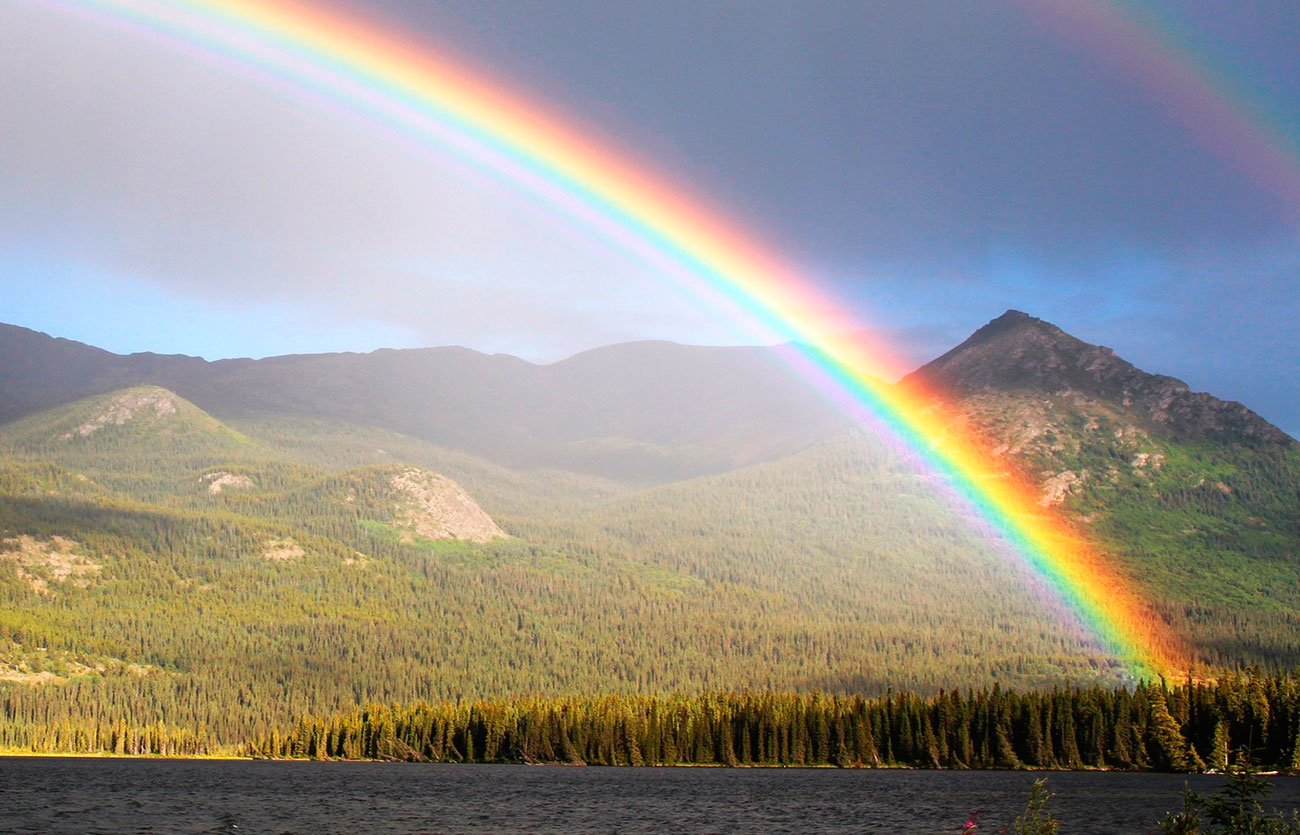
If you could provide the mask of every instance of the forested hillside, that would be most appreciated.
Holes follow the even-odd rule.
[[[1133,685],[1129,670],[1079,631],[1010,552],[981,536],[892,445],[847,426],[757,354],[657,345],[592,352],[558,373],[584,420],[542,406],[510,444],[546,439],[528,466],[492,447],[502,419],[482,420],[480,440],[449,446],[398,430],[403,402],[436,412],[410,427],[470,427],[493,397],[487,387],[464,416],[445,390],[426,389],[366,408],[396,376],[364,383],[371,361],[361,356],[222,364],[182,358],[120,357],[52,340],[68,367],[45,388],[19,373],[43,367],[29,352],[42,341],[21,335],[26,357],[0,375],[27,409],[53,392],[145,375],[196,375],[186,384],[238,409],[215,413],[159,385],[114,388],[0,424],[0,697],[11,743],[82,749],[152,738],[203,749],[263,737],[305,715],[325,715],[370,703],[593,694],[645,695],[742,689],[877,696],[891,687],[924,695],[955,686]],[[1143,404],[1141,371],[1112,374],[1129,392],[1090,385],[1091,347],[1015,317],[925,370],[962,415],[998,438],[1008,467],[1026,467],[1042,484],[1044,506],[1063,510],[1115,559],[1185,636],[1205,665],[1288,669],[1300,662],[1300,595],[1294,581],[1300,531],[1300,451],[1245,409],[1197,395],[1167,421]],[[390,369],[460,354],[389,352],[375,361]],[[475,355],[480,368],[534,374],[539,367]],[[291,367],[303,371],[292,387],[273,385]],[[979,363],[979,351],[1021,362]]]
[[[208,428],[208,443],[133,484],[123,473],[143,424],[110,425],[94,435],[122,465],[106,488],[99,470],[92,477],[34,459],[8,468],[2,503],[5,557],[0,560],[0,652],[11,680],[8,707],[18,723],[54,721],[78,728],[97,721],[196,729],[228,744],[299,716],[366,702],[540,693],[688,691],[733,686],[878,692],[889,684],[932,691],[953,679],[1047,683],[1060,677],[1120,682],[1126,671],[1058,623],[1018,571],[987,546],[967,547],[962,527],[888,451],[862,437],[844,438],[782,461],[648,492],[600,494],[600,484],[561,474],[520,476],[406,439],[406,453],[426,463],[436,460],[482,495],[510,537],[476,543],[409,535],[393,480],[404,468],[365,462],[375,436],[317,427],[316,464],[298,462],[273,442],[222,426],[178,399],[174,421]],[[58,411],[42,434],[24,420],[14,438],[55,437],[39,454],[79,461],[81,438],[57,441],[68,425]],[[58,577],[60,561],[95,567]],[[76,406],[78,420],[115,399]],[[223,450],[240,455],[239,464],[213,464]],[[338,467],[325,470],[318,459],[332,448]],[[980,598],[981,605],[950,606],[957,595]],[[251,439],[227,451],[228,437]],[[194,435],[176,426],[172,438]]]
[[[1300,445],[1242,405],[1191,391],[1180,380],[1144,373],[1105,348],[1081,342],[1048,323],[1013,311],[989,324],[963,344],[923,368],[903,384],[923,382],[947,393],[957,413],[991,437],[1008,465],[1028,472],[1041,486],[1041,505],[1068,513],[1088,538],[1106,547],[1181,633],[1189,636],[1203,659],[1214,665],[1261,663],[1287,668],[1300,660]]]

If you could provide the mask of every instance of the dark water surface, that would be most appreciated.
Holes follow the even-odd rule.
[[[499,832],[558,833],[922,833],[959,832],[969,811],[982,807],[980,832],[995,833],[1022,808],[1035,773],[809,769],[597,768],[409,764],[0,758],[0,831],[23,833],[470,833]],[[1063,823],[1062,833],[1145,833],[1165,811],[1181,808],[1179,792],[1187,781],[1197,791],[1212,791],[1223,782],[1215,777],[1146,774],[1050,772],[1051,810]],[[1300,779],[1276,777],[1272,799],[1287,809],[1300,804]]]

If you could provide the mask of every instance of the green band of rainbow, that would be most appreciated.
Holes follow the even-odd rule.
[[[1163,622],[1112,567],[1061,519],[1039,507],[1032,489],[1005,474],[981,440],[941,407],[933,393],[883,383],[900,375],[901,366],[818,288],[701,204],[640,165],[635,167],[493,83],[357,20],[291,0],[42,0],[52,5],[90,12],[240,63],[346,107],[443,152],[452,152],[585,220],[601,233],[648,258],[698,295],[769,334],[791,342],[790,361],[803,375],[851,412],[886,427],[931,469],[1061,597],[1106,650],[1126,661],[1136,675],[1170,674],[1188,669],[1187,656]]]

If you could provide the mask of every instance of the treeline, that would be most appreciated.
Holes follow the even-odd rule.
[[[1133,689],[1062,689],[1017,693],[999,688],[943,692],[927,698],[904,692],[874,699],[857,696],[715,693],[693,696],[611,696],[591,698],[527,699],[370,707],[327,718],[303,718],[290,732],[273,732],[249,744],[247,754],[260,757],[493,763],[557,763],[624,766],[683,764],[864,767],[1114,769],[1186,772],[1225,768],[1240,758],[1287,771],[1300,770],[1300,676],[1268,677],[1253,673],[1228,675],[1213,683],[1145,684]]]
[[[40,726],[0,724],[0,751],[39,754],[62,753],[91,753],[133,756],[204,757],[228,751],[229,747],[220,746],[207,729],[171,726],[158,722],[140,726],[130,725],[126,721],[77,723],[63,721]]]

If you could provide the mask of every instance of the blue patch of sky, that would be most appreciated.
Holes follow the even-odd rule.
[[[1295,335],[1296,287],[1300,285],[1300,244],[1284,246],[1210,247],[1198,252],[1160,253],[1150,249],[1118,248],[1093,259],[1050,259],[1011,247],[992,248],[980,264],[904,262],[874,266],[869,281],[858,275],[843,281],[844,293],[877,321],[887,323],[895,346],[917,366],[943,353],[985,323],[1011,307],[1048,321],[1086,342],[1105,345],[1144,371],[1172,376],[1223,399],[1241,401],[1295,437],[1300,434],[1295,381],[1300,378],[1300,352]]]
[[[218,301],[170,291],[155,284],[74,261],[33,253],[11,252],[0,254],[0,321],[79,341],[117,353],[150,352],[198,355],[210,360],[230,357],[236,345],[241,356],[259,357],[284,354],[335,351],[369,351],[379,347],[413,347],[419,344],[415,332],[396,325],[330,315],[291,300],[255,303]]]

